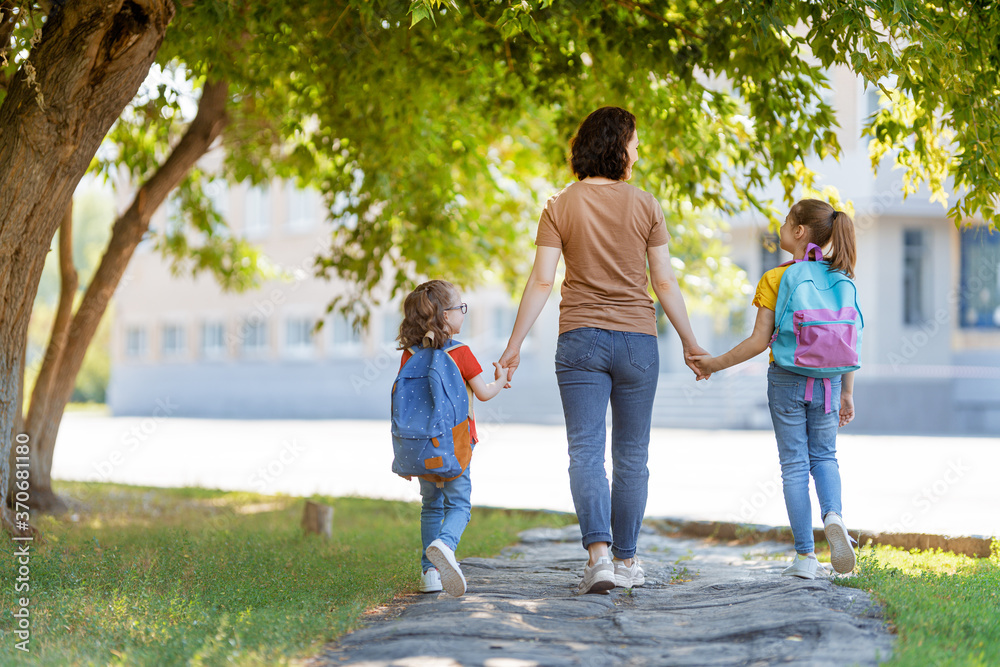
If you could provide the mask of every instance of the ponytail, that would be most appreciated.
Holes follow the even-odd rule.
[[[853,222],[849,215],[836,209],[827,202],[814,199],[803,199],[792,206],[789,214],[794,226],[807,226],[809,240],[822,248],[829,244],[830,248],[825,256],[832,270],[840,271],[853,279],[857,255],[855,230]]]
[[[853,279],[857,255],[855,230],[853,222],[847,213],[840,211],[836,211],[833,220],[830,242],[831,246],[829,261],[831,268],[842,272]]]

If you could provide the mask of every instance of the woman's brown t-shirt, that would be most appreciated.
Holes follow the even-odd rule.
[[[566,271],[561,293],[559,334],[582,327],[591,327],[656,335],[655,306],[647,290],[647,248],[667,244],[670,239],[659,202],[652,195],[623,181],[601,185],[581,182],[571,184],[548,200],[541,214],[535,245],[560,248],[565,258]]]

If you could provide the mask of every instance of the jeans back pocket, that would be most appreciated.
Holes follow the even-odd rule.
[[[644,372],[649,369],[652,365],[658,362],[658,344],[657,337],[649,334],[629,332],[624,332],[624,337],[628,350],[630,363],[636,368]]]
[[[558,338],[556,352],[556,361],[570,366],[578,366],[589,360],[594,354],[600,330],[595,328],[579,328],[560,334]]]

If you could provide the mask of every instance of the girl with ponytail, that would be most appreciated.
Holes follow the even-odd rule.
[[[816,384],[816,391],[812,392],[811,378],[776,365],[772,353],[768,373],[768,402],[778,446],[785,502],[795,542],[796,558],[781,574],[813,580],[819,568],[814,548],[809,488],[810,473],[814,480],[834,570],[839,573],[852,572],[856,560],[850,537],[841,516],[841,481],[836,454],[836,429],[849,423],[855,417],[853,396],[854,370]],[[780,229],[780,247],[791,253],[797,262],[805,259],[812,243],[820,247],[829,271],[838,271],[853,279],[857,255],[853,221],[847,214],[820,200],[804,199],[793,205]],[[728,352],[717,357],[706,355],[688,357],[700,371],[699,379],[754,357],[769,347],[775,336],[775,311],[781,279],[789,264],[784,264],[765,273],[758,284],[753,304],[759,308],[752,335]]]
[[[453,284],[442,280],[431,280],[420,285],[405,298],[403,307],[404,315],[397,340],[403,353],[400,368],[412,357],[411,349],[422,348],[444,349],[455,362],[469,391],[469,416],[470,442],[474,446],[478,440],[474,416],[472,395],[482,401],[488,401],[510,385],[507,381],[507,371],[495,362],[495,380],[488,384],[482,377],[483,369],[469,348],[453,339],[461,330],[468,307]],[[463,595],[466,590],[466,581],[455,555],[461,537],[471,517],[471,463],[459,477],[439,483],[419,478],[422,501],[421,516],[421,591],[427,593],[446,592],[455,597]]]

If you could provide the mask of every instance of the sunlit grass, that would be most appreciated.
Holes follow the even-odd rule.
[[[30,567],[31,655],[13,651],[12,612],[18,595],[8,585],[3,625],[4,655],[34,665],[278,665],[316,653],[322,645],[357,626],[364,611],[418,590],[420,549],[419,504],[351,498],[314,498],[334,507],[334,540],[304,535],[299,525],[304,499],[199,489],[161,489],[107,484],[57,483],[57,492],[74,499],[75,509],[62,518],[41,517],[38,523],[45,541],[34,545]],[[574,516],[476,508],[459,550],[459,557],[490,556],[514,542],[519,531],[539,525],[559,526],[575,522]]]
[[[1000,541],[993,541],[993,555],[985,560],[939,551],[911,551],[885,546],[866,547],[862,550],[855,576],[838,579],[838,583],[870,591],[885,605],[887,616],[900,637],[892,659],[888,664],[893,667],[958,666],[983,667],[1000,665]]]

